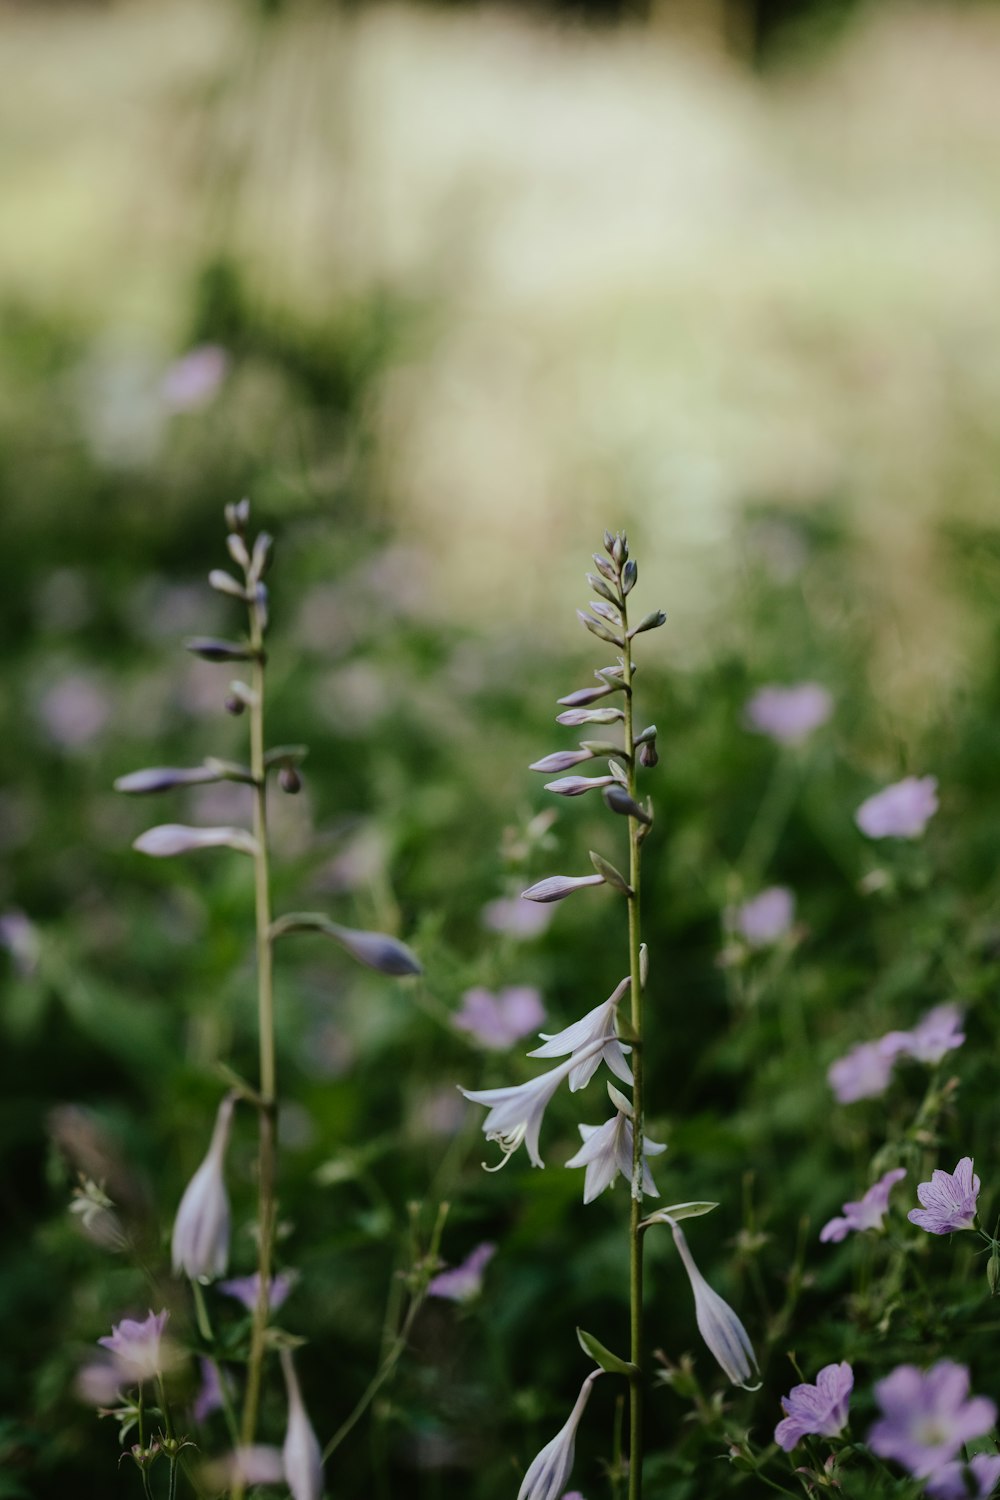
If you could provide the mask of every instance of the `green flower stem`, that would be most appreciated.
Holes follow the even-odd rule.
[[[628,1500],[642,1500],[643,1432],[643,1236],[639,1228],[642,1215],[641,1186],[643,1178],[644,1109],[642,1029],[643,1006],[640,947],[641,825],[635,817],[628,817],[630,862],[629,866],[628,927],[631,1004],[633,1095],[633,1154],[630,1205],[630,1360],[635,1370],[629,1381],[630,1403]],[[622,592],[621,624],[624,641],[624,741],[629,795],[636,800],[636,748],[634,739],[631,644],[628,638],[627,610]]]
[[[264,748],[264,659],[262,622],[255,596],[250,605],[250,643],[254,654],[251,685],[254,692],[250,706],[250,766],[253,779],[253,832],[257,847],[254,859],[260,1079],[258,1178],[258,1253],[259,1293],[254,1307],[246,1391],[241,1422],[241,1441],[245,1446],[255,1442],[269,1310],[269,1298],[276,1217],[276,1057],[275,1050],[271,926],[271,912]],[[248,579],[249,592],[254,584]],[[242,1485],[234,1493],[242,1494]]]

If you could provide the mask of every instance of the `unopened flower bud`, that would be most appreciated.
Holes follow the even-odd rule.
[[[224,1275],[228,1262],[230,1222],[229,1203],[224,1178],[224,1162],[236,1097],[230,1093],[220,1104],[208,1153],[186,1188],[175,1219],[172,1241],[172,1266],[175,1274],[185,1273],[191,1280],[208,1281]]]
[[[657,765],[659,759],[654,739],[643,743],[640,747],[638,757],[640,765],[646,768],[651,768]]]
[[[241,699],[234,694],[230,694],[224,701],[224,706],[227,712],[234,716],[242,715],[245,710],[246,705]]]
[[[283,791],[291,795],[297,794],[301,789],[302,784],[300,775],[294,765],[284,765],[279,772],[279,783]]]
[[[320,1445],[311,1425],[303,1402],[290,1351],[283,1348],[280,1357],[287,1390],[288,1412],[286,1435],[282,1451],[285,1479],[294,1500],[320,1500],[323,1492],[323,1463]]]

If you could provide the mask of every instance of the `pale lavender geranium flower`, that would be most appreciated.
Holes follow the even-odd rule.
[[[544,1022],[545,1016],[539,991],[533,986],[508,986],[495,993],[478,985],[464,992],[462,999],[462,1008],[453,1016],[453,1025],[471,1035],[485,1047],[501,1051],[535,1030]]]
[[[259,1272],[247,1276],[220,1281],[217,1290],[239,1301],[247,1311],[253,1312],[257,1304],[260,1282]],[[283,1271],[276,1274],[270,1280],[268,1305],[271,1310],[276,1310],[282,1306],[295,1284],[298,1275],[293,1271]]]
[[[887,1210],[890,1191],[893,1186],[907,1176],[906,1168],[895,1168],[884,1174],[863,1196],[860,1201],[843,1203],[843,1216],[831,1219],[822,1229],[819,1236],[821,1242],[841,1242],[851,1231],[880,1230]]]
[[[996,1423],[997,1411],[993,1401],[984,1397],[968,1398],[969,1374],[967,1368],[945,1358],[925,1372],[910,1364],[901,1365],[875,1386],[875,1396],[883,1416],[869,1430],[867,1443],[878,1456],[895,1460],[916,1477],[930,1477],[956,1456],[965,1443],[986,1433]]]
[[[163,1345],[163,1332],[170,1313],[165,1309],[156,1315],[150,1310],[147,1318],[141,1322],[131,1319],[124,1319],[118,1324],[112,1326],[112,1335],[99,1338],[98,1343],[111,1351],[122,1379],[132,1382],[141,1382],[153,1378],[162,1373],[170,1359]]]
[[[944,1235],[974,1227],[981,1179],[973,1173],[972,1158],[964,1157],[958,1163],[953,1174],[935,1168],[930,1182],[918,1184],[917,1193],[922,1208],[909,1211],[907,1218],[933,1235]]]
[[[432,1278],[427,1287],[427,1295],[458,1302],[470,1301],[480,1294],[485,1268],[496,1252],[496,1245],[491,1242],[484,1242],[472,1250],[465,1260],[455,1267],[444,1271]]]
[[[498,898],[485,904],[480,915],[481,924],[491,931],[504,934],[518,940],[527,940],[539,935],[547,929],[554,915],[547,905],[534,902],[526,902],[519,896],[511,898]]]
[[[229,368],[229,356],[223,348],[214,344],[202,344],[191,349],[168,367],[161,382],[161,391],[165,404],[174,411],[188,411],[204,405],[218,392]]]
[[[993,1494],[1000,1477],[1000,1456],[986,1453],[978,1453],[971,1458],[967,1466],[956,1458],[935,1471],[929,1478],[925,1486],[925,1494],[932,1500],[985,1500]]]
[[[838,1435],[847,1424],[849,1401],[854,1382],[853,1370],[847,1362],[829,1364],[819,1371],[815,1385],[805,1383],[794,1386],[788,1396],[780,1399],[786,1415],[776,1426],[774,1439],[785,1452],[791,1451],[808,1434],[831,1437]]]
[[[893,1068],[895,1053],[878,1042],[859,1043],[845,1055],[831,1064],[827,1072],[827,1080],[838,1102],[844,1104],[867,1098],[877,1097],[884,1093],[889,1083]]]
[[[578,1059],[569,1077],[570,1090],[575,1092],[587,1085],[603,1058],[611,1073],[631,1086],[633,1081],[631,1071],[623,1054],[631,1049],[623,1047],[617,1036],[617,1007],[632,982],[627,976],[616,988],[610,997],[577,1021],[556,1034],[541,1034],[544,1044],[527,1055],[532,1057],[549,1058],[573,1053]]]
[[[819,684],[807,682],[791,686],[768,685],[761,688],[747,703],[745,713],[747,725],[755,732],[765,734],[782,745],[798,745],[804,742],[813,731],[828,720],[832,712],[833,703],[830,693]]]
[[[731,917],[731,924],[734,930],[741,935],[751,948],[763,948],[778,942],[791,928],[794,919],[795,901],[793,893],[785,887],[776,886],[768,888],[736,908]]]
[[[867,799],[857,809],[855,820],[860,830],[870,838],[876,839],[888,837],[912,839],[922,835],[928,821],[938,809],[937,780],[934,776],[915,777],[910,776],[885,788]]]
[[[890,1032],[879,1044],[886,1050],[892,1049],[896,1055],[908,1056],[921,1063],[936,1064],[949,1051],[961,1046],[966,1039],[962,1028],[962,1010],[955,1003],[946,1003],[933,1008],[909,1031]]]

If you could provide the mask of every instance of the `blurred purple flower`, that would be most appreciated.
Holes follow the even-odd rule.
[[[961,1046],[966,1039],[962,1027],[962,1011],[955,1003],[946,1003],[933,1008],[909,1031],[890,1032],[880,1043],[884,1050],[890,1050],[896,1055],[908,1056],[921,1063],[936,1064],[949,1051]]]
[[[849,1401],[854,1382],[853,1370],[847,1362],[829,1364],[819,1371],[816,1383],[795,1385],[787,1397],[781,1397],[781,1405],[786,1414],[775,1430],[774,1439],[785,1452],[791,1451],[803,1437],[809,1434],[830,1437],[838,1435],[847,1424]]]
[[[229,369],[230,358],[226,350],[216,344],[204,344],[193,348],[170,365],[165,372],[161,384],[161,394],[167,407],[177,412],[195,409],[208,403],[221,386]]]
[[[865,800],[856,811],[855,820],[860,830],[869,838],[878,839],[888,837],[912,839],[922,835],[929,820],[938,809],[937,780],[934,776],[915,777],[911,776],[889,786]]]
[[[39,699],[37,710],[40,721],[51,741],[63,749],[72,751],[86,746],[98,737],[109,723],[113,710],[112,698],[100,677],[94,673],[79,670],[61,677],[46,688]]]
[[[833,703],[830,693],[819,684],[808,682],[789,687],[770,685],[761,688],[748,702],[745,708],[745,716],[748,727],[754,732],[765,734],[782,745],[798,745],[804,742],[813,731],[827,721],[832,713]]]
[[[958,1459],[953,1460],[936,1470],[929,1478],[925,1486],[925,1493],[929,1500],[983,1500],[992,1495],[1000,1478],[1000,1456],[987,1453],[978,1453],[971,1458],[967,1467]],[[968,1486],[966,1474],[974,1486],[971,1490]]]
[[[867,1443],[878,1456],[895,1460],[916,1477],[930,1476],[955,1457],[965,1443],[988,1432],[996,1421],[997,1411],[993,1401],[983,1397],[968,1398],[969,1372],[965,1367],[945,1358],[925,1372],[910,1364],[901,1365],[875,1386],[875,1396],[883,1416],[869,1430]]]
[[[122,1373],[118,1365],[111,1360],[98,1358],[87,1362],[78,1369],[74,1382],[74,1394],[84,1404],[96,1407],[111,1407],[119,1401]]]
[[[220,1281],[217,1289],[241,1303],[247,1311],[253,1312],[256,1306],[260,1282],[259,1272],[252,1275]],[[269,1293],[269,1308],[274,1311],[282,1306],[295,1284],[297,1277],[296,1272],[286,1271],[278,1273],[271,1278]]]
[[[939,1169],[933,1170],[931,1181],[917,1185],[917,1196],[923,1208],[910,1210],[907,1219],[932,1234],[943,1235],[974,1227],[980,1183],[979,1177],[973,1173],[972,1158],[964,1157],[958,1163],[953,1174]]]
[[[204,1423],[210,1415],[224,1406],[224,1398],[218,1364],[202,1355],[198,1360],[201,1378],[199,1387],[192,1405],[192,1415],[195,1421],[200,1424]],[[229,1385],[227,1377],[227,1390]]]
[[[536,1031],[546,1018],[538,989],[528,986],[511,986],[494,993],[482,987],[471,988],[462,995],[462,1009],[453,1016],[453,1025],[471,1035],[485,1047],[495,1050],[506,1049],[519,1039]]]
[[[440,1273],[431,1279],[427,1288],[427,1295],[458,1302],[465,1302],[478,1296],[481,1290],[484,1270],[496,1252],[496,1245],[491,1242],[484,1242],[475,1248],[458,1266]]]
[[[141,1382],[162,1373],[167,1362],[162,1344],[163,1331],[169,1315],[164,1309],[158,1315],[150,1311],[147,1318],[141,1322],[127,1318],[112,1327],[112,1335],[99,1338],[98,1343],[112,1352],[121,1378],[134,1382]]]
[[[736,908],[731,915],[731,925],[745,940],[751,948],[762,948],[778,942],[790,929],[794,920],[795,900],[793,893],[785,887],[775,886],[766,889]]]
[[[526,902],[518,896],[513,898],[498,898],[488,903],[483,907],[480,920],[487,930],[504,934],[513,938],[524,940],[532,938],[544,932],[550,924],[554,914],[543,904]]]
[[[891,1188],[908,1175],[905,1168],[895,1168],[884,1174],[863,1196],[860,1201],[843,1203],[843,1217],[835,1217],[824,1226],[819,1235],[820,1242],[840,1242],[851,1232],[871,1229],[880,1230],[883,1226],[883,1219],[887,1210]]]
[[[38,930],[25,914],[16,908],[0,914],[0,947],[10,954],[14,968],[21,977],[29,977],[37,970],[41,947]]]
[[[894,1063],[894,1052],[883,1048],[880,1042],[859,1043],[845,1055],[831,1064],[827,1072],[827,1080],[838,1102],[844,1104],[881,1095],[888,1086]]]

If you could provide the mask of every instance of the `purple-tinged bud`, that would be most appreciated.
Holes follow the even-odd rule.
[[[127,794],[143,794],[164,791],[183,786],[214,782],[223,779],[220,773],[206,766],[190,768],[171,768],[159,767],[140,770],[117,778],[113,784],[115,790]]]
[[[251,855],[259,853],[258,843],[248,831],[232,827],[209,827],[201,828],[184,825],[160,825],[148,830],[133,841],[133,849],[154,857],[167,857],[211,847],[227,847]]]
[[[185,1274],[193,1281],[207,1282],[225,1274],[228,1262],[230,1231],[229,1202],[224,1179],[224,1165],[236,1096],[229,1093],[220,1104],[208,1153],[186,1188],[177,1212],[172,1235],[172,1267],[175,1275]]]
[[[655,739],[643,742],[640,747],[638,756],[639,762],[644,768],[651,768],[657,766],[659,758],[657,751]]]
[[[570,707],[580,707],[596,701],[615,690],[615,686],[603,682],[602,686],[577,690],[557,700],[558,704]]]
[[[292,913],[278,919],[270,927],[271,940],[295,932],[311,932],[328,937],[339,944],[358,962],[381,973],[396,977],[407,977],[422,973],[422,967],[413,952],[402,942],[386,934],[345,928],[333,922],[322,913]]]
[[[253,577],[258,580],[264,577],[273,560],[273,537],[266,532],[261,532],[255,540],[250,566]]]
[[[267,586],[261,582],[257,582],[255,593],[255,603],[257,615],[261,631],[266,631],[269,621],[269,607]]]
[[[613,555],[616,539],[615,535],[605,528],[603,536],[603,543],[606,551],[609,555]]]
[[[612,605],[599,600],[590,600],[589,607],[593,613],[615,625],[620,623],[620,611]]]
[[[227,547],[234,562],[246,571],[250,567],[250,556],[242,536],[235,528],[226,538]]]
[[[556,723],[567,726],[580,726],[588,724],[607,725],[625,720],[623,710],[615,708],[610,708],[591,710],[579,708],[569,709],[557,716]]]
[[[605,558],[594,553],[593,560],[598,570],[609,582],[617,584],[617,574],[613,565]]]
[[[292,765],[284,765],[279,772],[279,783],[283,791],[291,795],[295,795],[301,790],[302,784],[301,778],[296,768]]]
[[[635,561],[630,559],[626,562],[622,571],[622,586],[623,594],[627,596],[631,591],[637,580],[637,565]]]
[[[191,637],[184,642],[185,649],[206,660],[216,662],[235,660],[251,660],[255,654],[248,645],[222,639],[203,637]]]
[[[564,796],[576,796],[581,795],[591,790],[606,787],[614,783],[614,779],[610,776],[591,778],[571,776],[545,783],[545,789]]]
[[[661,627],[666,621],[666,614],[661,610],[657,610],[648,614],[635,626],[628,633],[629,640],[640,633]]]
[[[249,523],[250,515],[250,503],[248,498],[244,497],[239,502],[227,504],[225,508],[225,519],[230,531],[240,533],[244,531]]]
[[[528,766],[530,770],[547,774],[562,772],[594,758],[590,752],[585,750],[555,752]]]
[[[230,694],[224,701],[224,706],[227,712],[234,716],[238,716],[244,713],[246,706],[243,700],[234,694]]]
[[[624,647],[623,639],[599,620],[595,619],[578,609],[576,612],[579,620],[589,631],[599,638],[620,648]]]
[[[628,555],[627,537],[625,533],[621,532],[614,539],[613,545],[610,550],[613,560],[620,568],[623,562],[627,559]]]
[[[602,794],[606,803],[610,810],[620,815],[631,817],[648,826],[652,823],[652,818],[648,811],[641,807],[619,783],[606,788]]]
[[[214,569],[209,572],[208,581],[211,587],[217,591],[239,599],[245,602],[247,596],[244,588],[237,580],[224,570],[220,569]]]
[[[621,607],[622,601],[615,591],[610,588],[599,576],[588,572],[585,576],[590,587],[605,600],[619,608]]]
[[[559,901],[585,887],[605,884],[604,876],[597,874],[589,876],[576,877],[556,876],[548,877],[521,893],[522,899],[545,903]]]
[[[311,1425],[303,1402],[290,1351],[282,1348],[280,1355],[288,1399],[288,1413],[286,1435],[282,1451],[285,1479],[294,1500],[321,1500],[324,1484],[322,1451]]]

